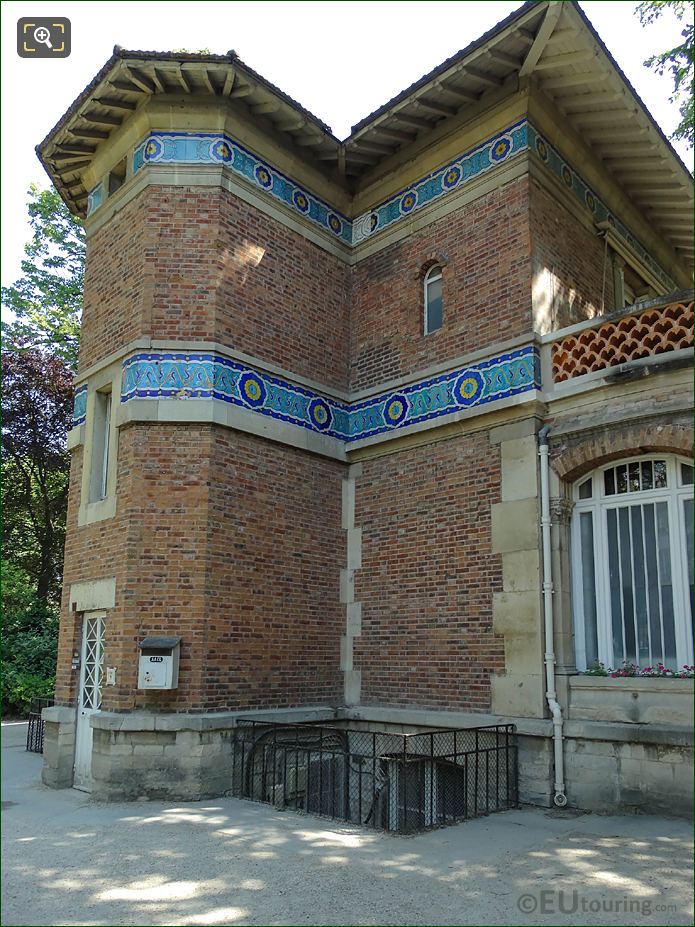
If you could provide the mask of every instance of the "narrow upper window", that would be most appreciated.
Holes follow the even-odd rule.
[[[441,328],[443,320],[443,290],[442,269],[440,265],[434,265],[428,271],[424,278],[424,335],[429,334]]]
[[[92,454],[91,483],[91,501],[99,501],[106,498],[108,491],[109,450],[110,441],[112,397],[110,392],[98,391],[95,398],[95,415]]]
[[[109,196],[116,192],[125,182],[126,174],[126,159],[124,158],[111,171],[108,176],[108,192]]]

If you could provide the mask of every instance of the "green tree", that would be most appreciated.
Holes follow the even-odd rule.
[[[684,140],[692,149],[694,142],[694,74],[695,70],[693,8],[692,3],[685,0],[644,0],[636,7],[642,25],[650,25],[667,11],[671,11],[684,26],[681,32],[682,42],[670,49],[652,56],[644,64],[653,68],[660,74],[670,71],[674,82],[674,91],[670,99],[679,105],[681,120],[672,135],[673,139]]]
[[[85,245],[82,223],[70,214],[55,190],[43,190],[31,185],[28,206],[32,237],[26,246],[21,277],[13,285],[2,289],[2,303],[9,319],[2,324],[3,350],[1,357],[3,394],[2,450],[2,482],[3,524],[1,581],[2,619],[0,691],[3,712],[25,714],[32,696],[48,696],[52,693],[56,658],[69,468],[65,439],[71,417],[73,372],[77,363],[84,268]]]
[[[25,257],[21,264],[22,276],[11,286],[2,288],[2,304],[13,316],[12,321],[2,323],[4,346],[15,350],[36,349],[46,350],[76,369],[79,341],[79,327],[82,308],[85,250],[84,230],[81,221],[72,215],[54,189],[42,190],[33,184],[28,191],[28,208],[32,237],[25,247]]]
[[[31,347],[25,351],[2,351],[3,412],[2,435],[3,517],[3,560],[21,570],[30,580],[35,596],[41,603],[58,605],[60,593],[69,474],[69,460],[66,448],[66,436],[72,413],[72,376],[69,367],[59,358]]]

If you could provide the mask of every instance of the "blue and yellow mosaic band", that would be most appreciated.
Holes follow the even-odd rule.
[[[483,174],[522,152],[528,149],[527,135],[528,123],[523,120],[461,155],[455,160],[396,194],[388,200],[352,221],[352,244],[357,245],[406,217],[417,212]]]
[[[133,155],[133,174],[137,173],[145,164],[175,164],[222,165],[238,176],[265,191],[270,196],[345,244],[350,245],[352,230],[350,221],[336,212],[334,208],[318,197],[310,193],[284,174],[226,135],[211,133],[173,133],[155,132],[147,136],[136,148]]]
[[[550,143],[546,140],[529,123],[528,130],[528,142],[530,150],[534,152],[546,168],[557,176],[568,191],[572,193],[581,204],[591,212],[596,223],[607,221],[630,245],[640,258],[669,290],[675,289],[675,283],[620,221],[614,216],[603,202],[576,171],[568,164]]]
[[[124,362],[121,400],[173,398],[185,400],[219,399],[257,413],[279,419],[347,443],[402,428],[538,388],[540,380],[538,354],[532,345],[516,351],[416,383],[396,391],[388,391],[361,402],[344,403],[219,355],[177,352],[137,354]]]
[[[88,197],[87,214],[89,215],[101,206],[103,198],[103,184],[100,183],[88,193]]]
[[[72,427],[76,427],[84,423],[86,419],[87,395],[87,386],[83,386],[76,389],[74,396],[72,423]]]

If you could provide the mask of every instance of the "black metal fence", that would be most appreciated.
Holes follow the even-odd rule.
[[[55,700],[48,698],[35,698],[31,698],[27,733],[26,750],[32,752],[43,753],[44,736],[45,724],[42,717],[42,710],[53,705]]]
[[[416,832],[515,807],[518,803],[517,745],[514,725],[497,725],[457,730],[436,730],[409,734],[301,724],[292,725],[243,719],[235,727],[232,760],[233,795],[274,805],[404,834]]]

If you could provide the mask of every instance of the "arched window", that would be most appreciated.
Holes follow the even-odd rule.
[[[424,335],[429,334],[441,328],[443,321],[443,290],[442,267],[438,264],[434,264],[427,272],[424,278]]]
[[[573,591],[576,661],[582,671],[597,660],[616,669],[624,660],[645,667],[662,663],[672,670],[693,662],[692,636],[693,620],[693,462],[667,454],[612,462],[582,477],[575,485],[572,536]]]

